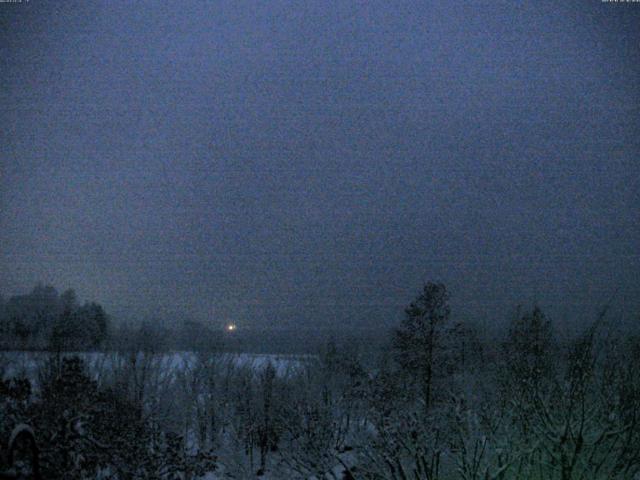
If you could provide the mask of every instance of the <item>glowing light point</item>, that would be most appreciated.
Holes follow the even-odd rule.
[[[236,330],[237,326],[235,324],[231,323],[226,326],[226,329],[228,332],[232,332]]]

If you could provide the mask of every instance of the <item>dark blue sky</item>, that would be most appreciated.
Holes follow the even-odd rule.
[[[394,320],[427,279],[443,280],[451,289],[454,312],[500,319],[514,304],[538,301],[559,316],[593,310],[616,290],[629,311],[640,305],[640,4],[605,4],[599,0],[510,2],[297,1],[293,2],[90,2],[33,0],[19,4],[0,4],[0,292],[5,296],[28,290],[38,281],[76,290],[81,298],[97,300],[117,315],[185,315],[218,323],[232,319],[242,326],[375,326]]]

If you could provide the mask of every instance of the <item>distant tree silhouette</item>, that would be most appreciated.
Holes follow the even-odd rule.
[[[107,338],[109,319],[102,306],[92,302],[81,307],[77,312],[86,331],[87,340],[92,347],[97,347]]]
[[[103,307],[96,303],[86,303],[81,306],[73,289],[69,289],[59,295],[54,287],[37,284],[29,294],[12,296],[5,302],[0,301],[0,331],[3,336],[3,343],[15,348],[17,341],[22,348],[39,348],[48,347],[57,351],[100,346],[107,338],[110,320]]]
[[[512,394],[520,393],[529,396],[533,391],[538,389],[542,380],[549,374],[553,367],[552,345],[553,347],[552,323],[536,305],[530,313],[519,314],[512,320],[508,333],[508,337],[503,346],[503,355],[508,372],[505,376],[505,380],[511,381],[513,390]]]
[[[64,310],[75,311],[78,307],[78,302],[76,292],[72,289],[68,289],[61,294],[60,297],[61,308]]]
[[[432,405],[434,372],[443,329],[450,317],[449,296],[444,284],[429,282],[424,285],[422,292],[405,310],[405,316],[399,328],[394,331],[393,345],[398,363],[407,372],[415,375],[420,387],[423,400],[427,409]]]

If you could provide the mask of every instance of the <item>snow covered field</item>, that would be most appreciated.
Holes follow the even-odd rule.
[[[219,365],[231,365],[238,368],[249,367],[254,371],[259,372],[270,364],[274,367],[278,376],[283,377],[294,372],[298,372],[311,362],[315,361],[317,357],[313,355],[292,355],[236,353],[202,354],[191,352],[172,352],[168,353],[151,354],[151,360],[166,374],[173,374],[193,370],[200,362],[213,363]],[[5,379],[14,376],[24,376],[35,381],[39,367],[53,354],[46,352],[15,351],[0,352],[0,375]],[[68,352],[62,356],[72,356],[76,355],[83,359],[94,376],[98,377],[120,366],[122,362],[131,360],[131,354],[119,352]],[[142,361],[145,354],[138,354],[138,361]]]

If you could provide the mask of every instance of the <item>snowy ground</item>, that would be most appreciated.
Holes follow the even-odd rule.
[[[282,377],[300,370],[318,357],[310,355],[249,354],[251,353],[233,354],[227,353],[204,356],[191,352],[172,352],[153,355],[154,361],[159,363],[167,373],[176,373],[194,368],[200,359],[206,359],[221,363],[230,363],[236,367],[250,367],[256,371],[260,371],[270,363],[276,370],[277,375]],[[0,352],[0,375],[5,379],[14,376],[25,376],[31,379],[36,379],[39,366],[52,354],[45,352],[7,351],[9,352]],[[91,372],[95,373],[111,368],[129,357],[128,353],[108,352],[87,352],[71,353],[62,354],[68,356],[76,355],[84,359]]]

